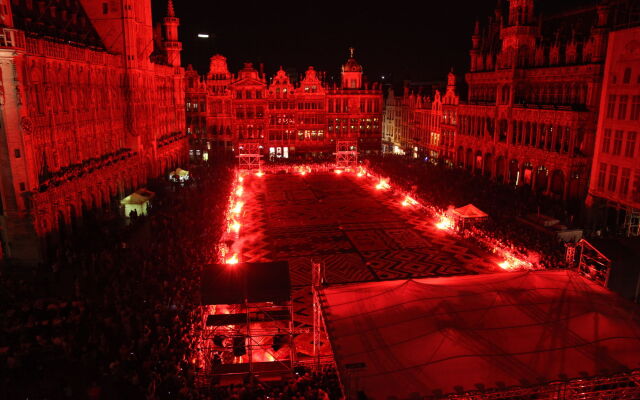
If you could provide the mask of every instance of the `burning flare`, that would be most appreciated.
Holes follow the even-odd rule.
[[[235,253],[234,255],[226,260],[226,264],[237,264],[239,262],[237,253],[236,255]]]
[[[230,229],[236,233],[238,233],[241,227],[241,225],[238,221],[234,220],[232,220],[232,222],[230,225]]]
[[[440,221],[436,223],[436,227],[441,230],[445,230],[452,229],[454,228],[454,224],[453,220],[445,215],[441,215],[439,220]]]
[[[239,186],[236,190],[235,192],[236,196],[241,197],[244,192],[244,190],[242,186]]]
[[[231,210],[231,212],[237,215],[238,213],[239,215],[244,205],[244,202],[240,201],[239,200]]]
[[[261,177],[265,174],[261,171],[258,171],[256,174],[257,177]]]
[[[514,269],[514,267],[510,262],[505,260],[505,261],[502,262],[497,264],[503,269],[509,271]]]
[[[402,203],[401,203],[403,207],[418,205],[419,203],[414,199],[409,196],[406,196]]]
[[[529,270],[533,269],[533,264],[527,261],[522,260],[509,253],[505,252],[504,254],[505,260],[497,264],[504,270],[509,271],[525,270]]]
[[[385,190],[390,189],[391,186],[389,185],[388,180],[382,179],[380,179],[379,183],[376,185],[376,189],[379,190]]]

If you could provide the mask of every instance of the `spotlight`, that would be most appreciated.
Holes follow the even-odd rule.
[[[284,334],[278,334],[273,337],[273,341],[272,348],[274,351],[278,351],[284,344],[286,337]]]
[[[237,336],[233,337],[233,355],[237,357],[238,357],[242,356],[246,354],[245,341],[245,337],[243,336]]]
[[[213,343],[217,346],[220,347],[224,347],[224,342],[225,336],[221,335],[215,335],[213,339]]]

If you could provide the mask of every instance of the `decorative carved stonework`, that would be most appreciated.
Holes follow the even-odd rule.
[[[33,124],[30,118],[28,117],[22,117],[20,121],[20,125],[23,131],[28,135],[32,133],[33,128]]]

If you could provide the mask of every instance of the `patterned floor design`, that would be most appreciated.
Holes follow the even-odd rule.
[[[260,178],[252,177],[245,181],[246,202],[242,218],[243,226],[240,238],[234,246],[245,262],[285,260],[289,261],[295,307],[296,323],[303,331],[310,328],[311,320],[311,260],[324,262],[326,282],[333,283],[470,274],[498,271],[495,258],[468,242],[462,241],[436,229],[433,221],[411,207],[401,207],[401,198],[394,197],[390,191],[378,191],[371,180],[343,174],[324,173],[307,175],[266,175]],[[302,333],[295,342],[304,354],[310,349],[311,333]]]

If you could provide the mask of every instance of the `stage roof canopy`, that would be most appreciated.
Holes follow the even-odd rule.
[[[204,266],[201,277],[201,304],[206,305],[231,304],[243,304],[247,299],[249,303],[271,302],[281,302],[290,300],[291,294],[289,272],[289,266],[287,262],[265,262],[261,263],[213,264]]]
[[[516,386],[527,386],[553,381],[625,371],[640,368],[640,324],[637,306],[575,273],[567,271],[539,271],[362,283],[327,287],[322,292],[323,310],[327,327],[344,386],[350,398],[356,398],[357,391],[362,390],[373,399],[386,399],[392,395],[402,400],[416,394],[426,396]]]

